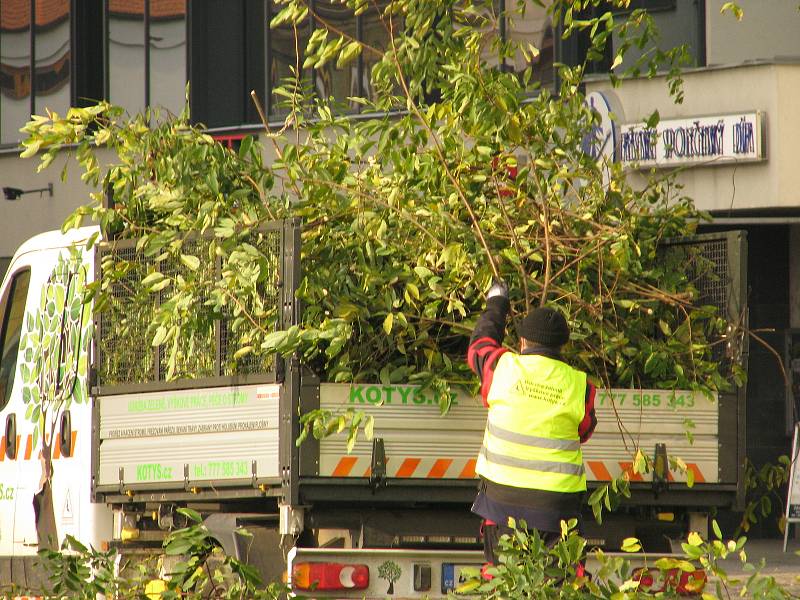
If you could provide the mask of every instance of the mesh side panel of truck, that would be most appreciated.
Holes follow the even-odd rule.
[[[667,241],[660,246],[659,253],[667,269],[679,270],[686,274],[689,283],[696,291],[695,303],[699,305],[710,305],[716,307],[718,315],[728,320],[734,332],[741,329],[743,316],[742,312],[745,298],[741,285],[744,275],[739,271],[745,267],[737,254],[741,252],[739,232],[723,232],[716,234],[705,234]],[[729,344],[724,342],[742,343],[732,339],[723,340],[723,335],[730,336],[730,332],[716,334],[710,341],[717,342],[712,349],[712,359],[724,363],[729,363]]]
[[[247,317],[236,316],[234,305],[259,318],[259,322],[274,322],[277,329],[282,327],[284,238],[282,223],[276,222],[241,239],[251,256],[257,256],[254,271],[243,275],[212,251],[209,238],[195,237],[183,241],[181,254],[199,258],[199,266],[192,270],[178,256],[150,257],[136,251],[135,240],[121,240],[98,247],[98,263],[101,277],[109,270],[124,269],[124,275],[112,284],[110,303],[97,314],[98,335],[96,349],[97,385],[102,388],[183,380],[199,380],[247,375],[275,375],[277,363],[274,356],[247,355],[234,359],[234,353],[243,345],[242,338],[253,325]],[[174,364],[170,364],[172,340],[154,349],[151,344],[155,332],[148,329],[154,311],[174,297],[173,284],[154,294],[146,291],[141,281],[156,270],[175,283],[182,276],[189,276],[203,283],[189,315],[195,322],[193,339],[183,339]],[[210,304],[214,281],[241,275],[254,283],[251,298],[229,298],[221,312]]]
[[[265,356],[247,355],[235,361],[233,356],[237,349],[241,347],[240,341],[244,330],[236,332],[231,329],[230,311],[220,326],[220,346],[222,375],[251,374],[275,369],[274,355]],[[282,254],[280,231],[269,230],[258,233],[251,242],[261,254],[260,267],[263,273],[280,273],[280,262]],[[274,310],[276,320],[281,307],[281,288],[277,277],[266,277],[258,284],[258,295],[262,304],[260,309],[269,312]]]
[[[104,270],[118,267],[123,263],[128,265],[126,273],[111,286],[111,299],[102,318],[98,320],[97,338],[101,341],[97,357],[98,379],[104,385],[115,385],[131,383],[144,383],[151,379],[154,368],[154,357],[151,347],[145,342],[147,327],[147,317],[155,308],[157,299],[153,297],[149,303],[137,303],[133,301],[134,291],[143,289],[141,283],[147,274],[147,263],[137,258],[134,246],[115,249],[111,256],[107,253],[100,253],[100,262]]]
[[[216,373],[215,327],[209,311],[204,312],[210,317],[204,328],[198,329],[198,337],[190,342],[191,348],[179,354],[174,370],[173,378],[203,378],[214,377]],[[183,243],[182,253],[201,258],[200,265],[194,274],[211,284],[215,278],[216,264],[206,258],[208,243],[201,239],[191,239]],[[174,279],[188,270],[176,256],[172,256],[154,265],[167,277]],[[170,366],[168,362],[169,349],[163,345],[158,348],[159,360],[158,380],[166,381]],[[206,290],[200,293],[197,298],[198,313],[204,313],[202,308],[209,298],[207,286]],[[159,304],[168,301],[170,296],[170,288],[159,292]]]

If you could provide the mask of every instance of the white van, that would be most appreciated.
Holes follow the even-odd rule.
[[[19,584],[32,580],[32,560],[38,551],[37,514],[34,504],[36,495],[42,488],[44,462],[35,424],[32,394],[48,393],[54,399],[45,426],[46,438],[52,447],[53,467],[53,514],[59,542],[67,533],[98,547],[111,536],[112,512],[106,505],[91,502],[91,439],[92,413],[87,386],[89,337],[91,333],[90,306],[81,304],[79,314],[74,314],[83,287],[93,276],[93,253],[85,248],[89,238],[98,233],[97,228],[83,228],[66,233],[50,232],[36,236],[24,243],[14,255],[4,279],[0,304],[0,421],[4,427],[0,456],[0,564],[5,563],[0,572]],[[37,357],[44,366],[37,369],[32,365]],[[52,414],[64,407],[63,416]]]

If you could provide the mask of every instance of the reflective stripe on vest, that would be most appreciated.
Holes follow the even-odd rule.
[[[509,352],[502,355],[498,361],[487,398],[489,409],[483,445],[476,466],[476,472],[491,481],[510,486],[569,493],[586,490],[586,481],[577,428],[585,415],[586,375],[561,361],[538,355],[522,355]]]
[[[552,461],[534,460],[525,460],[493,453],[482,447],[481,454],[489,462],[512,467],[523,469],[555,473],[562,473],[576,475],[580,476],[585,473],[583,465],[577,465],[570,463]]]
[[[517,433],[502,428],[487,420],[487,429],[492,436],[510,442],[543,448],[573,451],[581,449],[579,440],[568,440],[554,439]]]

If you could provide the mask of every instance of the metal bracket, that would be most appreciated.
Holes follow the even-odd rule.
[[[666,444],[662,443],[657,443],[655,447],[653,465],[652,484],[654,493],[656,497],[662,492],[667,490],[669,486],[669,465]]]
[[[118,471],[119,489],[119,493],[122,494],[124,493],[124,467],[120,467]]]
[[[371,467],[369,483],[372,488],[373,492],[381,485],[385,485],[386,475],[386,458],[383,438],[374,438],[372,448]]]
[[[304,509],[299,507],[294,507],[287,504],[279,504],[279,534],[283,535],[298,536],[304,530]]]
[[[254,488],[258,487],[257,480],[257,461],[252,459],[251,464],[251,477],[252,487],[255,487]]]

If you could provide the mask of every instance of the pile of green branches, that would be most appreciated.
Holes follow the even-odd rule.
[[[493,277],[503,277],[511,286],[512,319],[506,343],[517,343],[513,325],[530,307],[547,304],[565,313],[573,332],[566,358],[609,385],[720,390],[731,378],[712,357],[712,347],[727,325],[715,308],[699,305],[693,274],[662,260],[658,250],[663,240],[690,234],[702,217],[666,176],[652,174],[634,188],[622,166],[595,159],[583,150],[591,140],[599,118],[587,107],[581,89],[584,67],[559,66],[557,94],[540,86],[534,66],[520,73],[496,68],[485,59],[537,50],[499,44],[485,33],[498,25],[490,3],[461,0],[396,0],[382,4],[379,14],[390,39],[385,48],[362,46],[312,13],[317,29],[293,76],[279,90],[287,116],[283,127],[265,132],[266,147],[248,136],[235,153],[219,145],[185,114],[160,118],[154,112],[130,118],[108,103],[35,118],[27,127],[26,155],[40,154],[44,168],[67,146],[84,169],[83,179],[98,192],[64,224],[73,228],[90,216],[117,239],[137,238],[139,250],[159,260],[180,260],[183,273],[152,275],[144,291],[169,299],[153,312],[148,336],[171,350],[176,366],[216,319],[228,314],[238,339],[237,358],[297,352],[324,380],[402,382],[469,386],[475,383],[464,362],[468,340]],[[276,314],[259,297],[265,283],[276,277],[263,252],[246,241],[266,220],[302,218],[302,278],[296,295],[303,308],[300,323],[275,332]],[[351,99],[374,117],[348,118],[336,110],[331,99],[319,98],[302,78],[309,69],[346,61],[370,53],[372,97]],[[577,30],[591,34],[590,60],[616,35],[653,35],[646,12],[634,11],[620,21],[613,2],[593,0],[596,18],[577,20],[568,1],[550,2],[549,17],[568,34]],[[90,285],[99,310],[109,301],[109,282],[126,276],[125,264],[107,264],[104,281]],[[298,0],[290,0],[273,23],[301,23],[310,8]],[[187,241],[198,232],[212,237],[203,257],[187,252]],[[672,65],[680,58],[677,50],[654,57]],[[221,257],[221,274],[198,266]],[[104,194],[113,193],[115,207],[102,208]],[[347,0],[357,13],[365,2]]]

